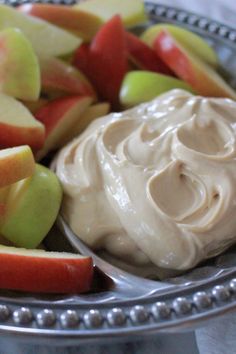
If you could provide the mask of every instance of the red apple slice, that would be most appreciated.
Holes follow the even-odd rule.
[[[46,133],[46,140],[43,149],[38,152],[36,156],[38,160],[39,159],[46,155],[47,152],[56,148],[61,140],[64,140],[68,134],[71,134],[71,130],[73,130],[75,125],[78,120],[80,115],[85,111],[92,102],[92,98],[87,96],[73,96],[71,97],[65,97],[53,100],[46,105],[39,109],[35,114],[36,118],[40,121],[45,125]]]
[[[29,146],[22,146],[6,149],[0,150],[0,188],[15,183],[20,180],[24,179],[30,176],[34,173],[35,163],[33,155],[31,150]]]
[[[54,252],[48,252],[41,250],[28,250],[20,248],[10,247],[0,245],[0,261],[1,265],[0,270],[0,289],[6,289],[42,293],[77,293],[86,292],[90,289],[93,273],[93,268],[92,259],[89,257],[85,257],[77,254]]]
[[[72,66],[66,63],[59,59],[51,57],[40,59],[41,78],[42,84],[42,90],[47,93],[58,92],[56,93],[79,95],[84,95],[93,97],[95,100],[96,96],[94,89],[86,77],[78,70]]]
[[[85,75],[91,80],[91,76],[90,67],[91,63],[90,62],[90,47],[88,44],[84,43],[75,51],[73,61],[73,65],[77,68]]]
[[[125,32],[127,48],[129,59],[139,68],[145,70],[161,73],[168,75],[174,76],[174,74],[166,64],[162,60],[156,53],[155,51],[133,34],[129,32]]]
[[[57,26],[68,30],[74,33],[79,35],[82,39],[86,41],[90,41],[94,36],[97,32],[103,23],[101,19],[95,15],[82,10],[63,5],[41,4],[24,4],[20,6],[17,9],[26,14],[40,18]]]
[[[108,101],[112,104],[114,110],[119,107],[119,92],[122,81],[128,69],[125,35],[125,31],[120,16],[115,16],[105,24],[101,28],[91,43],[89,59],[90,63],[89,62],[90,77],[98,93],[103,100]]]
[[[153,46],[157,53],[162,59],[175,73],[179,77],[189,84],[198,93],[203,96],[222,97],[228,97],[236,99],[236,93],[212,68],[196,56],[185,49],[174,39],[167,30],[162,30],[154,41]]]
[[[45,134],[45,130],[43,124],[37,121],[31,114],[23,104],[11,97],[4,94],[0,94],[0,147],[10,147],[22,145],[28,145],[34,149],[38,149],[42,147],[44,142]]]

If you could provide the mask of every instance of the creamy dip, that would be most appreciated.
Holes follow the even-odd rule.
[[[85,242],[94,249],[102,248],[120,259],[140,266],[152,263],[159,267],[182,270],[191,268],[202,260],[213,256],[221,252],[236,240],[236,103],[229,99],[209,98],[194,96],[182,90],[173,90],[151,101],[124,112],[112,114],[96,120],[77,138],[60,151],[56,161],[56,172],[64,189],[64,200],[62,206],[62,214],[74,232]]]

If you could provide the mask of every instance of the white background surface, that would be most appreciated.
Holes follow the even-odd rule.
[[[13,337],[11,340],[1,337],[0,342],[0,354],[94,354],[184,354],[232,354],[236,353],[236,314],[232,314],[224,318],[220,318],[212,322],[207,326],[196,331],[196,338],[194,333],[190,332],[185,334],[158,335],[154,337],[148,337],[145,341],[121,344],[117,344],[106,346],[93,345],[65,348],[60,347],[56,348],[51,346],[34,346],[15,342]],[[161,0],[160,3],[183,8],[192,11],[225,23],[236,28],[236,0]]]

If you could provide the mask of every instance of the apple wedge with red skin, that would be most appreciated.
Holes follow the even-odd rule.
[[[156,53],[156,52],[145,43],[136,36],[129,32],[125,32],[128,55],[129,59],[139,68],[145,70],[151,71],[168,75],[175,76],[175,74],[170,69]]]
[[[103,23],[101,19],[94,14],[89,13],[83,10],[74,8],[70,6],[61,5],[43,4],[24,4],[16,8],[20,11],[26,14],[40,18],[57,26],[65,29],[70,31],[79,36],[85,41],[90,41],[94,36],[97,32]]]
[[[62,95],[66,94],[91,96],[95,101],[96,95],[94,88],[85,76],[81,72],[71,65],[66,63],[61,60],[57,58],[51,57],[45,58],[40,58],[40,68],[41,74],[42,90],[44,93]]]
[[[73,65],[78,69],[91,81],[92,77],[91,76],[91,72],[90,65],[91,67],[90,58],[90,48],[89,44],[85,43],[83,43],[77,48],[74,54],[73,61]]]
[[[89,69],[90,73],[89,78],[97,91],[101,99],[110,103],[111,103],[113,109],[119,108],[119,92],[122,81],[128,69],[128,64],[126,47],[125,30],[119,15],[116,15],[103,25],[94,38],[90,46],[89,61]]]
[[[76,254],[61,252],[49,252],[42,250],[31,250],[0,245],[0,288],[3,289],[42,293],[62,293],[67,294],[87,292],[90,289],[93,275],[93,266],[91,258]]]
[[[20,102],[11,97],[4,94],[0,92],[0,148],[12,147],[22,145],[28,145],[35,150],[39,149],[43,146],[45,137],[45,129],[42,123],[41,123],[35,119],[27,108]]]
[[[205,63],[197,56],[185,49],[167,30],[162,30],[153,42],[153,46],[157,53],[168,66],[174,71],[177,76],[186,82],[199,94],[203,96],[218,97],[226,97],[236,99],[236,93],[210,66]]]
[[[60,98],[51,101],[36,112],[35,116],[40,122],[44,124],[46,133],[46,139],[43,148],[36,155],[37,161],[43,157],[51,150],[55,149],[59,145],[60,141],[66,139],[67,135],[70,135],[74,128],[74,126],[78,120],[79,116],[87,109],[92,102],[92,98],[88,96],[70,96],[66,97]]]

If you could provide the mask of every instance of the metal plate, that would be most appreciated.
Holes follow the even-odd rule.
[[[236,249],[232,247],[229,251],[183,275],[168,280],[168,287],[147,296],[137,297],[127,299],[114,297],[112,292],[106,289],[106,285],[93,293],[79,296],[43,296],[13,292],[0,291],[0,334],[13,336],[23,340],[55,343],[63,345],[74,344],[78,342],[106,341],[115,339],[136,338],[142,335],[164,332],[187,330],[192,329],[203,323],[202,322],[236,309]],[[206,18],[181,10],[146,1],[146,9],[149,14],[150,24],[161,22],[170,22],[187,28],[201,35],[212,45],[218,54],[222,65],[222,72],[232,86],[236,86],[236,70],[236,30]],[[72,4],[70,0],[60,1],[55,0],[54,3]],[[13,5],[18,5],[19,1],[12,0],[6,3]],[[137,31],[143,30],[140,26]]]

